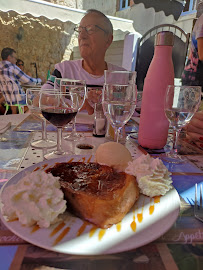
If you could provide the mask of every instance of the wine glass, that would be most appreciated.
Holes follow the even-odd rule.
[[[113,126],[115,133],[114,139],[117,143],[119,141],[119,137],[120,131],[125,124],[127,123],[134,112],[136,107],[136,86],[135,84],[136,72],[130,71],[113,71],[105,70],[105,81],[102,96],[102,101],[103,109],[109,123]]]
[[[43,117],[41,113],[41,111],[39,107],[39,101],[41,88],[30,88],[26,90],[26,102],[29,109],[31,113],[42,121],[42,139],[33,141],[31,144],[32,147],[39,148],[39,149],[46,148],[52,148],[56,146],[56,142],[51,140],[49,140],[47,139],[46,126],[46,121]]]
[[[43,91],[43,89],[40,94],[40,98],[39,102],[41,111],[45,119],[46,119],[52,124],[57,127],[57,150],[50,153],[44,156],[45,159],[49,159],[58,157],[61,155],[67,154],[67,153],[63,151],[61,146],[62,136],[62,127],[63,127],[73,119],[76,115],[78,111],[79,104],[78,99],[78,95],[74,93],[68,93],[62,92],[59,90],[53,89],[53,90],[46,91],[48,90]]]
[[[165,97],[165,101],[164,106],[165,114],[170,124],[173,129],[173,145],[170,151],[164,154],[160,155],[162,159],[170,163],[182,163],[186,161],[186,160],[178,154],[177,144],[179,135],[182,128],[187,124],[188,124],[194,114],[198,110],[201,100],[201,87],[197,86],[180,86],[168,85]]]
[[[58,88],[58,85],[61,92],[72,93],[78,94],[77,95],[79,104],[78,111],[81,109],[84,104],[86,95],[86,84],[84,80],[79,80],[64,78],[56,78],[55,81],[55,87]],[[65,140],[73,141],[77,141],[79,139],[83,137],[83,135],[76,132],[76,117],[74,117],[71,122],[72,122],[72,130],[70,134],[64,137]]]

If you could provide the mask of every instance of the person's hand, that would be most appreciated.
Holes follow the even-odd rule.
[[[197,144],[200,148],[203,148],[203,111],[198,111],[200,112],[196,112],[193,117],[189,123],[186,127],[186,136],[191,140]]]
[[[88,114],[91,115],[94,113],[94,108],[89,104],[87,100],[85,100],[83,107],[82,106],[81,110],[87,110]]]
[[[84,103],[83,108],[82,106],[81,110],[87,110],[88,114],[91,115],[94,113],[94,104],[97,103],[101,102],[102,90],[90,89],[89,89],[87,94],[87,98]]]
[[[41,84],[44,84],[46,82],[46,78],[42,76],[40,78],[41,80]]]
[[[101,102],[102,94],[102,90],[90,89],[89,88],[87,96],[88,100],[89,103],[94,106],[95,103],[99,103]]]

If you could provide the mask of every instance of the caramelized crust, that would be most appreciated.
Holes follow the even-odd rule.
[[[79,217],[89,221],[102,228],[107,228],[116,223],[120,222],[133,205],[139,196],[139,191],[135,177],[122,172],[117,172],[111,167],[94,163],[71,162],[69,163],[58,163],[52,168],[47,169],[46,172],[51,173],[55,176],[60,176],[59,180],[66,199],[73,212]]]

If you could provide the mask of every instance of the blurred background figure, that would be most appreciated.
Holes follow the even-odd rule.
[[[197,85],[201,86],[203,92],[203,1],[199,1],[197,8],[197,16],[196,14],[197,19],[195,24],[193,30],[191,37],[191,45],[188,60],[182,75],[182,83],[185,85]],[[190,122],[186,127],[186,133],[188,138],[192,141],[196,143],[199,147],[203,149],[203,98],[202,100],[199,112],[195,113],[195,114]]]
[[[25,71],[24,61],[20,59],[17,59],[16,65],[25,73],[29,76],[32,77],[32,75],[30,71]]]
[[[43,81],[39,78],[33,78],[29,76],[25,73],[16,65],[17,59],[17,55],[15,50],[11,48],[7,47],[2,50],[1,55],[2,61],[0,61],[0,90],[3,95],[5,102],[5,103],[10,104],[12,109],[17,109],[16,108],[16,107],[11,105],[19,104],[26,105],[26,98],[25,93],[22,88],[20,84],[34,84],[40,83]],[[12,110],[12,114],[17,112],[16,110]],[[15,86],[15,91],[13,91],[13,86]]]
[[[193,31],[191,35],[191,43],[190,50],[187,62],[182,75],[182,84],[185,85],[191,85],[202,86],[203,88],[203,14],[201,14],[201,15],[197,20],[194,26]]]

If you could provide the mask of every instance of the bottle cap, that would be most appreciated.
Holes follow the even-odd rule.
[[[174,34],[171,32],[167,31],[163,31],[158,33],[157,33],[155,37],[155,46],[173,46],[174,44]]]

